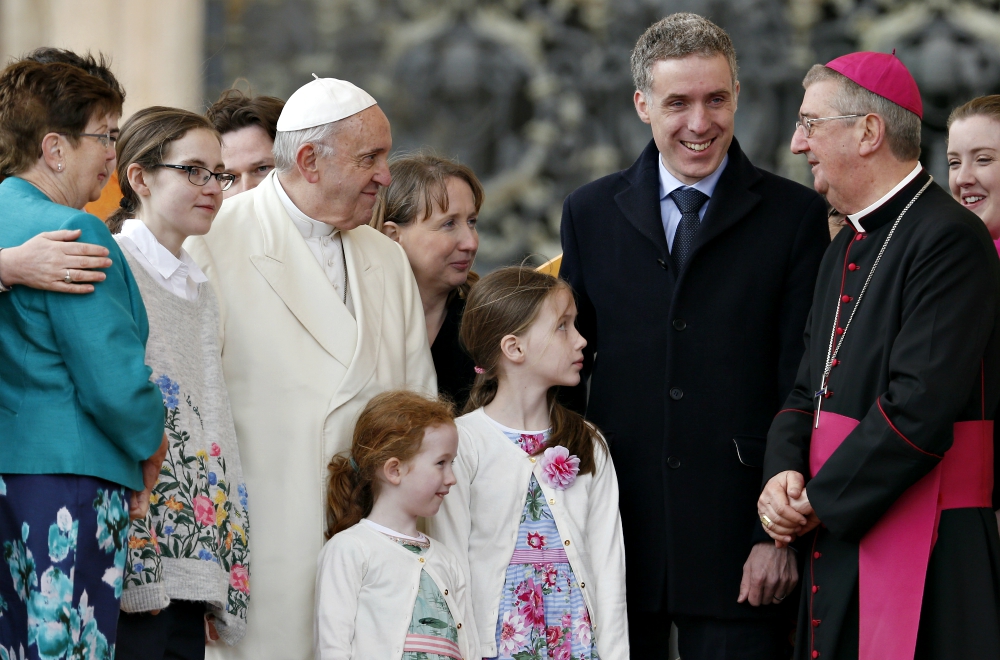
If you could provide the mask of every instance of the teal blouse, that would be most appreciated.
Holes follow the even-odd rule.
[[[106,246],[113,265],[105,270],[106,278],[90,294],[64,294],[19,287],[0,295],[0,474],[69,474],[99,477],[137,491],[144,487],[139,462],[153,454],[160,445],[164,430],[163,400],[144,359],[149,326],[140,293],[122,253],[105,225],[93,215],[54,203],[35,186],[13,176],[0,183],[0,247],[16,247],[40,233],[61,229],[81,229],[79,241]]]

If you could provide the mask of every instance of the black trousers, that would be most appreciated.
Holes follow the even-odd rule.
[[[789,622],[766,620],[730,620],[705,617],[675,616],[663,612],[647,613],[629,611],[630,657],[646,659],[669,659],[668,644],[671,623],[676,624],[678,631],[678,651],[682,660],[789,660],[792,650]]]
[[[206,610],[204,602],[174,601],[158,614],[121,612],[119,616],[115,656],[117,660],[205,660],[205,628],[204,617]]]

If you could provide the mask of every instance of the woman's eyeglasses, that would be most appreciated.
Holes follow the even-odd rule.
[[[222,191],[228,190],[236,179],[235,175],[230,173],[222,172],[217,173],[200,166],[188,165],[160,164],[155,167],[169,168],[187,172],[189,181],[193,184],[199,186],[204,186],[214,177],[219,183]]]

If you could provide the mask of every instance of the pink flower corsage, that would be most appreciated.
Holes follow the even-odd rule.
[[[549,486],[557,490],[565,490],[574,483],[578,473],[580,461],[578,457],[571,455],[565,446],[554,446],[545,450],[542,460],[542,475]]]

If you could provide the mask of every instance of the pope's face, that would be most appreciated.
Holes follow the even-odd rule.
[[[734,84],[727,59],[722,54],[709,57],[695,55],[656,61],[652,68],[652,85],[649,93],[635,91],[634,104],[641,120],[651,126],[654,140],[666,169],[681,182],[690,185],[713,173],[721,164],[732,142],[739,89],[739,83]]]
[[[390,184],[391,180],[387,160],[392,144],[389,121],[376,104],[344,120],[330,141],[333,151],[333,155],[317,158],[317,164],[321,171],[320,183],[323,187],[323,196],[328,204],[330,223],[341,230],[348,230],[368,223],[371,219],[376,196],[379,188]]]

